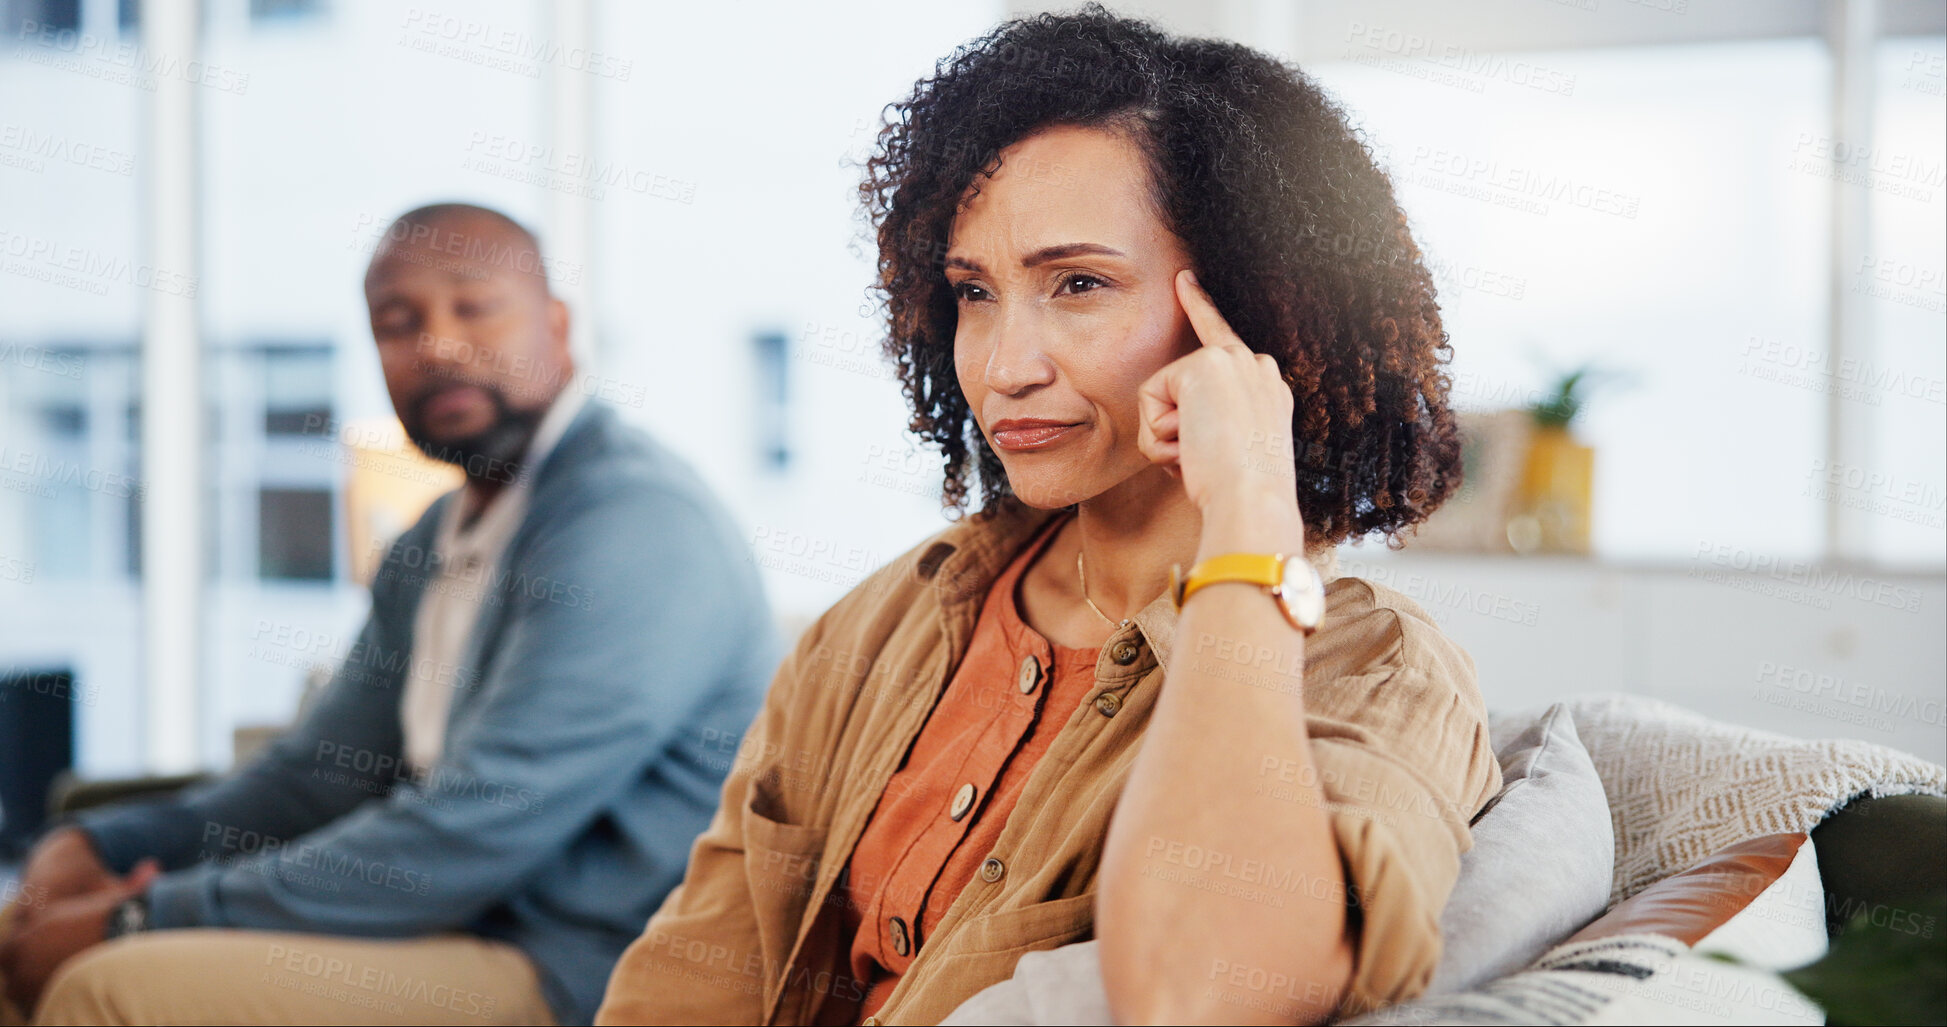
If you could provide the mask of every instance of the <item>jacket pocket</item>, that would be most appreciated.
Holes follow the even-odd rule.
[[[761,775],[753,784],[749,799],[741,815],[745,854],[745,870],[765,968],[782,971],[783,963],[796,939],[822,863],[826,831],[821,827],[792,824],[773,818],[778,809],[768,775]]]
[[[1020,957],[1030,952],[1050,950],[1093,936],[1093,893],[992,913],[966,922],[948,942],[937,963],[929,966],[925,981],[911,980],[900,986],[905,994],[881,1012],[888,1022],[938,1023],[968,999],[989,986],[1012,977]]]
[[[951,943],[951,955],[1012,952],[1022,953],[1055,947],[1088,936],[1093,928],[1094,894],[1090,893],[987,914],[968,920],[960,929],[960,936]]]

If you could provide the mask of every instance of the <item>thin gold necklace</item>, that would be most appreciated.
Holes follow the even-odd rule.
[[[1078,547],[1077,562],[1077,570],[1083,596],[1086,603],[1098,616],[1112,627],[1121,627],[1119,623],[1106,615],[1093,601],[1089,596],[1086,581],[1086,577],[1083,562],[1083,554]]]

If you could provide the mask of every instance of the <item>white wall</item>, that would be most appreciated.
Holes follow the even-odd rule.
[[[1715,718],[1794,736],[1859,738],[1947,762],[1947,637],[1939,629],[1947,603],[1947,583],[1936,577],[1785,560],[1738,548],[1700,550],[1692,559],[1658,564],[1598,563],[1572,558],[1511,559],[1397,552],[1367,546],[1341,549],[1341,572],[1379,582],[1412,597],[1475,658],[1482,694],[1494,709],[1532,708],[1587,692],[1621,692],[1666,700]]]

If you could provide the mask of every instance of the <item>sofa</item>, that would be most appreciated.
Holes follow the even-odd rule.
[[[1934,914],[1947,882],[1947,768],[1864,741],[1793,739],[1709,720],[1667,703],[1632,696],[1600,695],[1490,718],[1490,735],[1505,775],[1503,789],[1473,821],[1473,842],[1441,920],[1443,956],[1422,996],[1345,1022],[1363,1024],[1548,1023],[1824,1023],[1828,1012],[1799,988],[1818,978],[1793,970],[1820,962],[1847,931],[1876,931],[1931,966],[1947,930]],[[969,999],[945,1023],[1036,1025],[1112,1023],[1093,940],[1023,957],[1012,978]],[[1928,988],[1859,989],[1846,1013],[1854,1022],[1944,1015],[1937,982]],[[1262,1002],[1276,983],[1217,973],[1209,984],[1216,995],[1244,1006]]]

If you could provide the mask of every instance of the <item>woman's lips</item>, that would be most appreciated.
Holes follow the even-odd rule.
[[[1044,449],[1059,444],[1081,426],[1077,423],[1052,421],[1036,419],[1008,419],[995,423],[992,428],[993,443],[1000,449],[1017,452]]]

